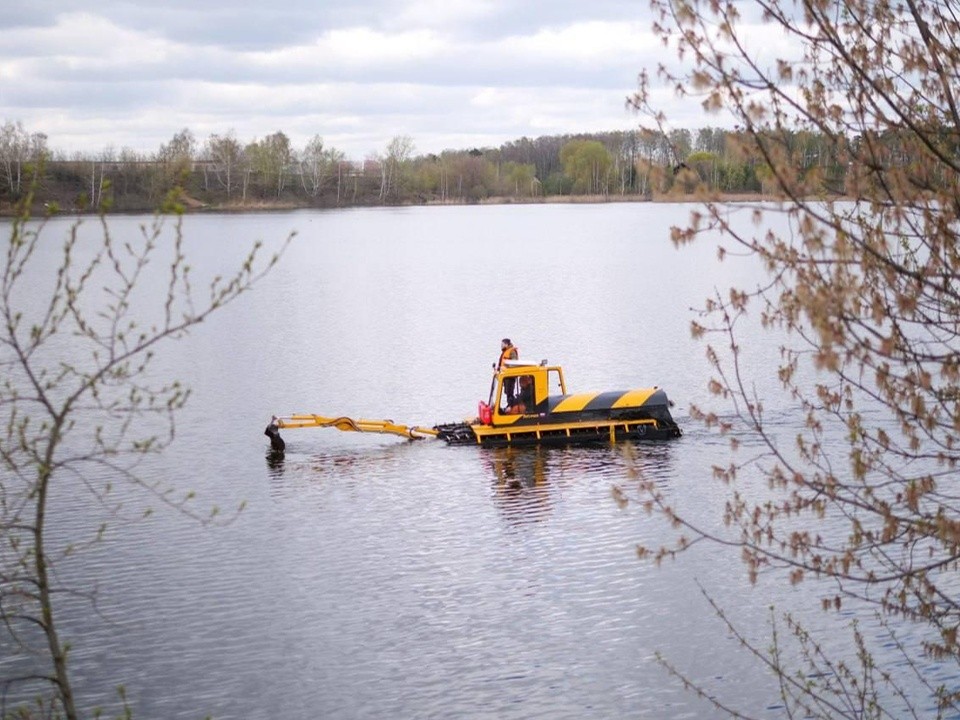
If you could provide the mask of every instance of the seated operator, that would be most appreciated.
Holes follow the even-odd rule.
[[[535,401],[533,377],[528,375],[519,376],[519,389],[516,396],[506,410],[506,414],[520,414],[524,413],[535,405]]]

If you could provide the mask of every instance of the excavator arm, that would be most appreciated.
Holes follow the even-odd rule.
[[[345,416],[328,417],[312,414],[295,414],[286,416],[274,416],[264,432],[270,439],[273,450],[282,451],[286,445],[279,434],[279,430],[290,428],[331,427],[347,432],[367,432],[396,435],[413,439],[420,439],[439,436],[438,430],[419,426],[402,425],[389,420],[354,419]]]

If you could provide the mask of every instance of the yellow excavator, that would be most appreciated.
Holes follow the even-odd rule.
[[[282,429],[317,427],[332,427],[342,431],[384,433],[413,439],[438,438],[455,445],[502,446],[532,444],[560,444],[648,439],[659,440],[681,437],[682,431],[670,414],[671,403],[663,390],[657,386],[623,391],[568,393],[562,369],[559,365],[508,360],[494,374],[488,399],[479,402],[477,416],[462,422],[439,424],[430,427],[398,424],[391,420],[352,419],[348,417],[299,414],[273,417],[265,431],[275,452],[282,452],[286,446],[278,431]]]

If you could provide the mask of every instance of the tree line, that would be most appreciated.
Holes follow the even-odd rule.
[[[388,204],[480,202],[491,197],[520,201],[551,196],[632,196],[647,199],[663,194],[691,194],[699,190],[728,194],[761,194],[775,187],[771,166],[741,151],[747,139],[743,131],[708,128],[697,130],[637,130],[517,139],[495,148],[448,150],[438,154],[416,154],[412,139],[403,135],[391,139],[384,149],[360,161],[351,160],[317,135],[298,148],[283,131],[243,143],[233,131],[210,135],[203,143],[186,127],[152,153],[110,148],[94,154],[51,152],[46,134],[28,132],[19,121],[6,121],[0,129],[0,203],[10,205],[22,197],[29,182],[28,168],[42,167],[35,194],[38,202],[78,211],[157,209],[174,188],[181,190],[184,200],[192,205],[216,207],[278,205],[327,207]],[[843,190],[846,167],[834,153],[836,144],[814,132],[793,132],[780,138],[801,172],[818,179],[818,191],[837,193]]]

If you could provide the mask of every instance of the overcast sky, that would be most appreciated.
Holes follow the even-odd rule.
[[[624,106],[642,68],[653,73],[666,52],[651,34],[648,0],[285,0],[251,3],[232,0],[107,0],[84,4],[62,0],[4,0],[0,26],[0,121],[21,120],[27,132],[45,132],[53,149],[91,153],[111,147],[153,152],[185,126],[203,143],[212,133],[234,132],[243,143],[282,130],[299,150],[314,134],[355,160],[382,151],[393,136],[410,136],[417,154],[495,145],[521,137],[634,128],[641,121]],[[676,112],[674,125],[694,128],[721,123],[692,109]]]

